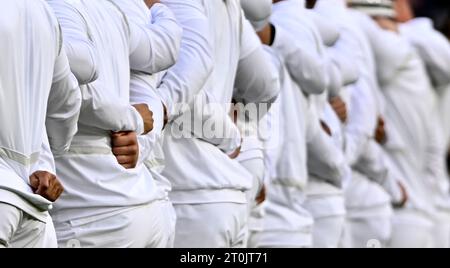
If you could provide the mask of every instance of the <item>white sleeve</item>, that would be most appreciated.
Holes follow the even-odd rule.
[[[377,117],[376,104],[371,90],[363,78],[354,85],[350,87],[350,99],[348,117],[344,132],[345,136],[345,156],[351,167],[358,161],[369,141],[374,135],[377,122]]]
[[[261,43],[251,25],[244,17],[241,44],[241,52],[235,82],[235,87],[236,89],[233,96],[238,102],[259,104],[264,103],[271,105],[277,98],[280,90],[279,73],[273,64],[271,58],[263,48]],[[263,114],[260,115],[262,118]]]
[[[139,163],[143,163],[148,159],[156,145],[158,144],[162,134],[164,122],[164,110],[161,99],[157,91],[156,86],[159,80],[157,76],[153,75],[151,76],[147,74],[133,72],[131,75],[130,92],[130,104],[147,104],[149,108],[153,113],[153,130],[145,135],[138,136],[140,154],[139,152]]]
[[[72,140],[77,131],[77,124],[80,112],[81,99],[79,87],[76,78],[72,75],[64,48],[62,47],[60,52],[55,61],[53,80],[48,102],[46,125],[50,145],[54,153],[62,153],[68,150]]]
[[[90,37],[90,31],[84,18],[77,9],[66,1],[49,0],[47,1],[52,8],[61,26],[64,44],[72,73],[74,74],[80,84],[87,84],[97,79],[98,75],[97,61],[96,56],[95,47]]]
[[[313,175],[338,187],[342,187],[343,181],[347,174],[348,166],[343,155],[341,150],[335,145],[331,137],[329,137],[321,127],[319,119],[315,112],[313,112],[310,107],[310,112],[308,118],[306,142],[307,142],[308,163],[308,172]]]
[[[275,29],[275,37],[272,47],[281,53],[287,68],[294,81],[300,86],[302,90],[311,94],[320,94],[324,92],[328,85],[327,68],[326,59],[317,51],[310,51],[305,44],[298,40],[302,38],[292,36],[288,31],[281,26],[274,23]]]
[[[38,162],[33,166],[31,174],[32,174],[37,171],[46,171],[52,174],[56,174],[56,170],[54,158],[52,153],[51,150],[46,131],[44,131],[43,140],[40,153]]]
[[[450,84],[450,42],[445,36],[433,28],[431,20],[427,23],[427,20],[422,18],[417,21],[413,20],[412,22],[403,24],[400,28],[403,35],[411,42],[418,52],[420,56],[427,66],[429,73],[436,87],[439,87],[445,85]]]
[[[203,88],[213,69],[212,46],[210,36],[209,22],[205,14],[204,7],[195,1],[177,0],[162,0],[161,2],[167,6],[172,10],[183,29],[183,33],[178,61],[174,66],[170,68],[159,86],[160,94],[167,109],[169,114],[169,119],[174,111],[174,105],[181,103],[189,103],[199,91]]]
[[[128,19],[130,30],[130,66],[132,70],[142,71],[150,74],[165,70],[174,65],[177,59],[181,41],[182,30],[175,18],[175,16],[169,8],[162,4],[157,3],[152,6],[151,10],[151,19],[146,23],[139,23],[136,19],[137,16],[132,9],[137,7],[127,1],[115,1],[124,12]],[[147,8],[143,3],[143,8]]]
[[[133,131],[137,133],[137,135],[144,133],[144,123],[142,118],[138,111],[129,103],[129,99],[126,103],[123,100],[117,101],[105,96],[108,92],[101,84],[95,83],[97,84],[89,84],[81,87],[82,97],[82,101],[81,112],[79,120],[80,124],[101,129],[108,131],[118,132],[121,131]]]
[[[332,97],[339,96],[344,84],[342,72],[340,66],[339,68],[339,64],[332,59],[332,55],[330,54],[328,58],[329,58],[327,66],[327,71],[329,79],[329,81],[327,91],[329,97]]]
[[[211,103],[210,99],[207,92],[201,91],[189,105],[189,112],[183,114],[172,122],[175,128],[179,129],[182,127],[185,134],[194,136],[194,137],[214,145],[229,155],[236,150],[241,144],[241,134],[238,128],[234,123],[231,117],[227,112],[229,108],[219,104]],[[208,132],[206,131],[214,129],[215,131]]]

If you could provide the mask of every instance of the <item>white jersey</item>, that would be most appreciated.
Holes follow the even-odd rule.
[[[429,125],[432,129],[429,145],[433,149],[428,151],[430,160],[430,166],[427,171],[431,184],[431,189],[430,193],[435,197],[434,201],[436,206],[442,209],[450,210],[450,190],[449,179],[445,165],[445,159],[447,151],[448,137],[448,133],[446,129],[450,123],[444,120],[447,116],[443,110],[445,106],[447,92],[450,84],[450,43],[443,35],[433,28],[432,20],[424,18],[416,18],[400,26],[400,32],[414,47],[425,65],[428,74],[435,90],[429,92],[430,97],[434,99],[428,108],[431,116]],[[420,33],[421,38],[417,38],[417,33]],[[438,100],[439,96],[443,100]]]
[[[0,18],[0,27],[2,59],[0,63],[0,119],[3,129],[0,133],[0,202],[6,202],[18,207],[34,217],[41,219],[45,219],[43,212],[50,208],[51,202],[39,196],[34,194],[29,184],[29,177],[35,170],[42,169],[52,171],[52,157],[49,153],[48,135],[52,149],[59,154],[67,150],[73,137],[77,130],[76,123],[78,119],[81,97],[77,82],[70,71],[65,51],[62,45],[62,38],[58,23],[50,8],[42,1],[19,0],[2,2],[2,14]]]
[[[170,7],[178,17],[185,18],[182,24],[185,31],[184,39],[192,44],[188,50],[182,46],[179,61],[167,74],[163,79],[160,88],[163,99],[172,103],[189,103],[197,92],[200,99],[207,103],[230,104],[233,97],[248,103],[272,102],[278,94],[277,79],[257,37],[252,27],[245,19],[240,7],[239,1],[223,1],[219,0],[203,1],[190,1],[166,0],[162,2]],[[163,173],[173,184],[171,199],[175,204],[186,203],[231,202],[246,203],[246,196],[244,192],[250,189],[253,177],[235,160],[230,159],[227,154],[215,144],[198,138],[180,138],[173,135],[174,128],[178,127],[176,118],[166,129],[164,148],[166,159],[166,166]],[[253,66],[259,66],[257,72]],[[229,105],[225,110],[228,114]]]
[[[309,10],[304,7],[305,2],[300,0],[290,0],[275,3],[271,20],[277,29],[274,48],[281,53],[289,73],[298,86],[301,94],[311,94],[308,99],[309,104],[315,117],[315,121],[310,124],[310,131],[318,130],[313,140],[307,141],[308,157],[308,173],[312,176],[326,182],[323,184],[315,185],[310,194],[322,194],[326,193],[334,195],[342,195],[342,191],[328,184],[340,185],[345,173],[345,161],[339,149],[320,127],[319,121],[322,116],[325,108],[326,96],[325,91],[329,85],[330,81],[328,74],[328,70],[329,60],[326,55],[324,44],[319,30],[315,25]]]
[[[130,103],[130,69],[150,73],[159,72],[161,67],[153,61],[158,59],[153,52],[152,41],[153,36],[149,36],[147,28],[143,28],[129,20],[118,6],[107,0],[90,1],[86,0],[76,1],[64,1],[50,0],[49,2],[54,9],[60,21],[67,43],[71,43],[70,35],[75,29],[80,33],[71,37],[78,39],[82,38],[89,39],[95,50],[94,54],[98,76],[96,80],[82,87],[83,103],[79,123],[79,130],[68,153],[56,158],[57,172],[65,186],[66,192],[56,204],[53,213],[56,223],[95,215],[134,206],[146,204],[156,199],[156,190],[155,183],[149,171],[142,163],[134,169],[126,169],[119,165],[111,150],[110,131],[134,131],[139,135],[143,133],[143,119]],[[75,59],[86,56],[81,54],[86,50],[73,50],[73,54],[68,58]]]
[[[441,170],[437,164],[435,154],[436,150],[439,146],[435,145],[436,140],[434,136],[436,132],[433,125],[433,101],[432,88],[423,63],[416,52],[410,44],[398,34],[380,29],[372,20],[363,16],[355,16],[365,31],[374,51],[377,64],[377,77],[386,100],[386,119],[389,138],[385,147],[401,174],[408,191],[410,200],[407,206],[414,208],[426,213],[433,211],[433,203],[428,192],[430,182],[437,182],[426,175],[428,169]]]
[[[270,166],[268,178],[267,199],[264,205],[265,213],[262,224],[263,232],[281,232],[308,233],[313,223],[311,215],[302,205],[307,197],[305,192],[308,181],[307,156],[307,143],[321,137],[321,131],[318,119],[302,92],[285,67],[283,58],[276,48],[266,50],[272,54],[272,59],[279,67],[281,88],[280,95],[276,102],[278,114],[270,121],[276,124],[277,130],[268,142],[272,143],[268,149]],[[275,42],[282,42],[281,32],[277,31]]]

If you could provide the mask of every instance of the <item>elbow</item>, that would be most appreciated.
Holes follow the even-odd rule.
[[[325,91],[328,86],[326,75],[322,74],[318,77],[315,77],[307,78],[302,81],[299,83],[302,90],[306,93],[310,95],[319,95],[325,92]]]
[[[89,66],[89,64],[86,64],[82,70],[78,70],[72,69],[73,74],[74,74],[77,79],[78,83],[81,85],[85,85],[93,82],[97,80],[98,78],[98,74],[97,69],[93,66]]]
[[[267,79],[263,92],[264,92],[262,100],[262,102],[270,104],[273,104],[276,100],[277,99],[281,89],[281,85],[279,76],[274,73]]]
[[[326,65],[316,65],[315,67],[308,70],[296,70],[297,74],[293,77],[296,82],[300,87],[302,91],[309,95],[319,95],[325,92],[329,85],[329,78],[327,72]]]
[[[80,85],[84,85],[92,82],[98,79],[98,69],[99,69],[94,48],[90,44],[82,43],[78,43],[76,44],[68,45],[67,49],[68,53],[69,63],[72,73],[74,74]],[[83,51],[83,53],[73,53],[73,51]]]

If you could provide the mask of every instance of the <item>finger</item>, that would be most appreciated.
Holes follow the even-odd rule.
[[[126,164],[130,164],[134,162],[135,158],[130,156],[125,156],[119,155],[121,156],[116,156],[116,158],[119,164],[123,165]]]
[[[50,186],[50,177],[48,176],[42,176],[40,177],[39,178],[39,185],[37,190],[36,193],[40,195],[44,195],[47,191]]]
[[[114,155],[118,156],[121,155],[136,155],[137,151],[137,147],[135,146],[124,146],[120,147],[113,147],[112,151]]]
[[[38,189],[39,185],[39,181],[38,177],[34,174],[33,173],[30,177],[30,185],[35,192]]]
[[[122,136],[115,138],[113,138],[112,143],[114,147],[118,147],[129,146],[137,144],[137,137],[132,135],[128,135],[126,136]]]

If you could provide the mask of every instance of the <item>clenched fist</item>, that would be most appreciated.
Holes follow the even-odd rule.
[[[119,164],[123,166],[124,168],[129,169],[135,168],[137,164],[139,156],[139,148],[138,143],[137,136],[135,132],[115,132],[117,133],[112,133],[111,138],[112,151],[116,158]]]
[[[30,181],[30,184],[35,194],[41,195],[43,197],[52,202],[55,202],[60,196],[63,193],[64,189],[62,185],[56,177],[55,175],[45,171],[37,171],[29,177]]]

